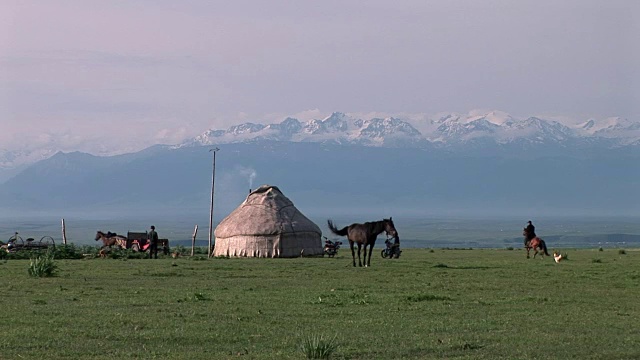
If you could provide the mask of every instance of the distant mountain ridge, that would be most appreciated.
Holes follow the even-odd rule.
[[[435,147],[463,146],[470,143],[482,142],[495,145],[514,143],[573,145],[580,144],[591,147],[611,148],[640,145],[640,122],[634,122],[620,118],[610,118],[600,121],[592,119],[580,124],[568,126],[557,121],[531,117],[524,119],[516,119],[505,113],[494,111],[479,115],[448,114],[422,124],[422,132],[407,121],[395,117],[364,119],[356,118],[340,112],[336,112],[321,120],[316,119],[305,122],[289,117],[279,123],[267,124],[246,123],[233,126],[225,130],[210,130],[175,147],[210,145],[261,140],[332,143],[369,146],[408,147],[426,148]]]
[[[640,151],[617,148],[589,152],[540,144],[527,147],[520,144],[506,144],[490,151],[483,147],[462,153],[443,148],[419,149],[408,147],[392,147],[345,145],[330,143],[256,140],[221,145],[216,168],[216,217],[228,213],[244,200],[249,190],[263,184],[278,185],[300,208],[318,216],[348,214],[362,218],[406,214],[520,214],[524,216],[568,214],[640,214],[637,182],[640,177]],[[187,146],[183,147],[155,146],[136,153],[106,157],[77,152],[61,153],[32,165],[0,185],[0,213],[8,214],[46,212],[52,214],[120,215],[171,216],[176,214],[206,217],[209,207],[212,173],[210,146]]]
[[[391,117],[387,118],[375,118],[367,120],[353,118],[343,113],[335,112],[330,116],[321,120],[314,119],[304,123],[294,118],[288,117],[280,123],[264,125],[263,124],[247,123],[233,126],[225,130],[210,130],[196,137],[176,146],[176,147],[195,146],[258,140],[266,140],[300,142],[317,142],[374,146],[395,146],[406,145],[406,141],[413,143],[423,141],[421,133],[408,122]]]
[[[232,126],[225,130],[212,129],[172,147],[177,148],[194,146],[228,144],[266,140],[270,141],[311,142],[329,144],[429,149],[434,148],[446,148],[464,152],[513,146],[526,147],[544,145],[551,149],[580,149],[588,152],[597,150],[629,147],[640,148],[640,122],[617,117],[602,119],[589,119],[581,123],[571,125],[536,117],[517,119],[502,111],[476,112],[467,114],[445,113],[429,119],[415,120],[400,116],[363,118],[336,112],[325,118],[302,121],[289,116],[279,123],[265,124],[249,122]],[[62,150],[66,152],[80,151],[103,156],[133,152],[131,142],[112,142],[118,149],[107,149],[105,144],[97,145],[87,139],[83,148],[72,149],[62,141],[54,139],[47,145],[18,149],[0,149],[0,184],[14,176],[28,166],[49,157]]]

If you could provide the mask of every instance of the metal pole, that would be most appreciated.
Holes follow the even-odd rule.
[[[216,159],[216,152],[220,150],[217,146],[216,148],[208,150],[213,153],[212,179],[211,191],[210,208],[209,230],[208,241],[208,257],[210,258],[212,255],[212,250],[213,218],[214,196],[215,175]]]
[[[62,230],[63,244],[66,245],[67,243],[66,232],[65,221],[63,217],[62,219]]]
[[[191,256],[193,257],[194,256],[195,248],[195,241],[197,234],[198,229],[198,225],[196,223],[194,230],[194,232],[192,238]]]

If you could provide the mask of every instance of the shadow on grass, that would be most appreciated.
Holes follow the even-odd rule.
[[[453,300],[451,297],[439,295],[427,294],[417,294],[415,295],[409,295],[404,299],[408,302],[413,302],[434,301],[449,301]]]
[[[450,269],[469,270],[483,270],[496,268],[497,267],[481,266],[451,266],[444,264],[440,263],[433,266],[435,268],[446,268]]]

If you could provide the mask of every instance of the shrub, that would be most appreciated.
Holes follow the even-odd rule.
[[[619,249],[618,252],[618,254],[623,255],[627,254],[626,253],[626,250],[622,249]]]
[[[207,246],[201,247],[201,246],[199,247],[195,247],[194,250],[194,254],[197,255],[208,255],[208,248]]]
[[[592,263],[602,263],[602,260],[600,259],[595,258],[597,259],[592,259]]]
[[[598,247],[600,248],[597,250],[602,252],[603,250],[603,248],[602,247]]]
[[[0,251],[0,259],[21,260],[31,259],[39,256],[46,252],[48,252],[52,254],[55,259],[82,259],[85,253],[96,254],[98,249],[95,247],[85,245],[79,246],[71,244],[69,245],[58,245],[53,248],[38,250],[22,250],[9,253],[5,251]]]
[[[299,345],[299,350],[305,355],[307,359],[329,359],[332,354],[338,349],[337,339],[337,335],[330,338],[315,334],[309,335],[304,335],[304,333]]]
[[[144,259],[149,257],[148,252],[137,252],[130,249],[113,248],[107,252],[107,257],[113,259],[119,259],[123,260],[130,259]]]
[[[179,254],[181,256],[187,255],[187,251],[184,245],[177,245],[173,247],[173,251],[171,252]],[[190,253],[190,248],[189,250],[189,255]],[[195,250],[194,248],[194,252],[195,254]]]
[[[79,247],[75,245],[71,244],[72,245],[59,245],[55,247],[52,251],[55,258],[60,259],[83,259],[84,247]]]
[[[29,275],[33,277],[49,277],[54,276],[57,269],[57,265],[54,260],[53,252],[48,252],[31,259],[30,264],[28,270]]]

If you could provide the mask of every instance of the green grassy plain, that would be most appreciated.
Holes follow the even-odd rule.
[[[401,259],[385,260],[375,253],[371,268],[352,268],[349,250],[343,249],[337,258],[245,259],[164,258],[156,260],[118,260],[110,259],[58,260],[58,277],[34,278],[27,276],[28,260],[1,260],[0,358],[5,359],[304,359],[297,347],[307,335],[337,336],[339,347],[332,358],[336,359],[640,359],[640,250],[628,250],[623,254],[616,250],[564,250],[570,258],[556,265],[552,258],[526,260],[524,250],[486,250],[404,249]]]

